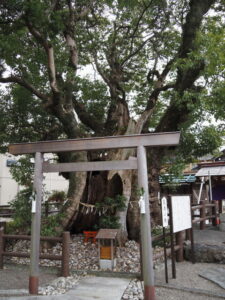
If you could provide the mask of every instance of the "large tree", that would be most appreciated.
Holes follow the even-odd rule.
[[[224,58],[218,45],[224,46],[223,1],[213,0],[189,0],[175,1],[171,0],[109,1],[56,0],[40,1],[35,0],[25,1],[1,1],[0,8],[1,75],[0,82],[7,84],[7,90],[3,91],[2,114],[11,107],[13,112],[16,104],[22,113],[22,106],[27,114],[27,120],[23,119],[21,113],[7,121],[7,112],[3,118],[2,127],[16,131],[16,142],[42,139],[77,138],[88,136],[95,136],[142,133],[150,130],[157,132],[183,130],[184,138],[191,135],[190,126],[202,116],[203,107],[211,110],[210,100],[212,95],[221,87]],[[90,196],[92,187],[96,190],[93,177],[89,176],[84,172],[64,174],[70,181],[68,195],[70,202],[63,225],[69,229],[79,217],[79,203],[100,200]],[[131,171],[112,171],[105,174],[98,174],[99,194],[112,196],[118,191],[126,197],[126,209],[118,213],[123,232],[126,236],[126,219],[129,201],[135,192],[133,186],[134,177]],[[169,154],[169,149],[150,151],[151,204],[154,215],[158,215],[157,193],[159,189],[158,176],[163,160]],[[125,150],[103,152],[60,154],[59,161],[79,161],[107,159],[125,159],[134,154],[134,150]],[[129,227],[134,237],[137,233],[135,229],[138,222],[137,207],[130,211]],[[1,138],[4,143],[13,139],[2,133]],[[33,136],[28,129],[32,126],[35,128]],[[216,60],[213,52],[220,57]],[[210,48],[213,42],[216,49]],[[208,150],[206,146],[201,153]],[[36,130],[39,123],[40,130]]]

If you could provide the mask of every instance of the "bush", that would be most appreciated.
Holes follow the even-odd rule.
[[[13,200],[9,203],[14,212],[13,217],[13,221],[8,223],[6,226],[6,232],[9,233],[19,233],[30,234],[31,228],[31,203],[32,189],[33,188],[29,187],[19,192]]]
[[[99,221],[99,228],[106,229],[116,229],[120,228],[119,219],[118,217],[114,216],[102,216]]]
[[[42,219],[41,228],[41,236],[59,236],[62,234],[63,230],[61,223],[64,216],[64,214],[63,213],[59,213],[55,215],[51,215]]]
[[[51,195],[49,196],[48,201],[51,202],[58,202],[63,203],[66,199],[66,193],[63,191],[53,191]]]
[[[119,194],[114,197],[116,198],[105,197],[103,201],[103,202],[98,203],[98,202],[95,204],[96,208],[103,211],[106,210],[105,215],[102,215],[99,219],[99,225],[95,225],[95,229],[100,228],[108,228],[115,229],[120,228],[119,218],[115,215],[117,211],[121,211],[125,209],[126,205],[125,204],[126,199],[125,196]]]
[[[13,221],[6,224],[6,232],[10,234],[31,234],[31,215],[32,195],[33,191],[31,187],[28,187],[18,193],[14,199],[9,203],[14,212],[13,217]],[[62,231],[62,225],[61,227],[62,220],[64,216],[63,211],[56,214],[46,217],[42,217],[41,222],[41,235],[46,236],[57,236],[61,235]]]

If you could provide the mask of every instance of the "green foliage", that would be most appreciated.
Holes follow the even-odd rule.
[[[19,233],[30,234],[31,224],[31,203],[32,191],[31,187],[28,187],[18,193],[14,200],[13,200],[9,203],[14,212],[13,217],[13,221],[8,223],[6,229],[7,233]]]
[[[99,221],[98,228],[119,228],[120,226],[119,222],[119,218],[115,215],[117,211],[123,211],[126,207],[125,203],[126,199],[125,196],[117,194],[114,198],[109,197],[105,197],[103,202],[98,202],[94,205],[102,212],[107,211],[104,213],[105,214],[100,216]]]
[[[29,186],[25,189],[19,192],[13,201],[9,203],[14,212],[13,217],[13,221],[7,223],[6,230],[7,233],[29,234],[31,233],[31,205],[33,194],[32,187]],[[64,217],[65,217],[63,209],[58,213],[47,217],[43,215],[41,221],[41,235],[46,236],[60,236],[62,232],[62,228],[61,224]],[[65,194],[63,192],[54,194],[64,198]]]
[[[152,227],[152,236],[156,236],[164,234],[163,233],[163,227],[159,225]],[[163,247],[164,245],[164,243],[163,238],[157,241],[153,241],[152,245],[154,246],[152,247]],[[168,245],[170,242],[170,237],[166,237],[166,244]],[[168,227],[166,230],[166,233],[168,233],[170,229]]]
[[[20,185],[28,187],[32,187],[33,181],[34,163],[31,162],[31,157],[33,156],[28,155],[18,159],[18,162],[10,167],[10,172],[14,180]]]
[[[180,147],[180,152],[181,156],[187,160],[191,161],[195,158],[199,158],[207,154],[213,153],[214,150],[219,148],[221,146],[222,140],[221,141],[222,132],[219,131],[217,127],[216,127],[212,125],[203,128],[197,129],[199,128],[193,128],[193,129],[189,131],[183,132],[182,137],[182,139]]]
[[[31,142],[39,140],[43,140],[57,136],[62,133],[60,124],[55,117],[48,115],[46,111],[44,111],[41,101],[38,99],[28,91],[20,86],[16,85],[7,88],[7,90],[2,91],[0,106],[0,152],[6,152],[8,143],[23,142]],[[52,131],[54,128],[54,134]]]
[[[59,202],[63,203],[66,199],[66,195],[65,191],[51,191],[53,192],[49,195],[48,200],[50,202]]]
[[[95,205],[96,207],[100,209],[103,208],[110,209],[110,211],[115,213],[115,212],[119,210],[120,211],[124,210],[126,206],[125,203],[126,199],[125,196],[119,194],[114,197],[116,198],[106,197],[104,198],[103,202],[97,202]]]
[[[115,229],[120,228],[119,219],[118,217],[114,216],[101,216],[100,220],[99,221],[99,228],[106,229],[104,228],[109,229]]]
[[[42,218],[41,229],[41,235],[44,236],[59,236],[62,234],[63,230],[61,224],[62,221],[65,216],[64,213],[57,213],[57,214]]]
[[[139,198],[144,195],[144,188],[142,187],[140,188],[136,187],[135,192],[136,197]]]

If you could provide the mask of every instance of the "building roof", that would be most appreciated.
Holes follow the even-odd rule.
[[[210,166],[204,167],[203,167],[197,172],[195,176],[197,177],[206,176],[224,176],[225,174],[225,165],[223,166],[216,166],[208,167]]]

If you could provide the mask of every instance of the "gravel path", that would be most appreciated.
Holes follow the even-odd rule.
[[[199,275],[200,272],[207,272],[208,269],[213,268],[219,267],[225,269],[224,265],[201,263],[193,264],[189,262],[176,263],[177,278],[172,280],[171,271],[171,264],[169,267],[169,282],[168,286],[165,282],[165,278],[163,264],[158,265],[158,269],[155,270],[156,284],[156,292],[157,300],[190,300],[194,299],[201,300],[205,300],[222,299],[215,296],[216,295],[223,295],[225,300],[225,290],[212,282],[201,277]],[[143,299],[143,295],[141,291],[143,287],[139,280],[132,280],[124,294],[122,300],[132,299],[135,300],[139,300]],[[213,296],[207,295],[207,294],[215,293]]]

